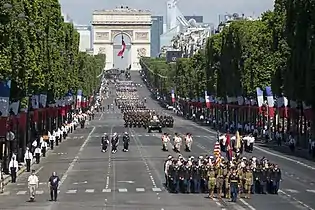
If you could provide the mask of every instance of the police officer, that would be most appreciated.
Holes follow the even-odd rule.
[[[50,194],[51,200],[49,201],[57,201],[57,194],[59,193],[57,193],[60,182],[60,180],[59,176],[57,176],[56,172],[53,172],[51,177],[49,178],[48,182],[50,189]]]
[[[117,134],[118,133],[114,133],[114,134],[111,140],[112,149],[112,153],[116,153],[117,152],[117,148],[119,143],[119,138]]]
[[[125,131],[123,138],[123,152],[128,152],[128,151],[130,140],[129,134],[126,132]]]
[[[239,188],[240,180],[239,174],[238,176],[236,169],[235,171],[234,169],[232,173],[229,178],[229,179],[231,194],[231,200],[232,202],[236,202]]]

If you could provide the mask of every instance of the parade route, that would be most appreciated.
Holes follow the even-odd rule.
[[[232,203],[225,199],[208,199],[206,194],[172,194],[167,191],[164,186],[165,181],[163,167],[166,157],[170,154],[177,158],[178,155],[171,150],[171,145],[169,145],[169,152],[162,152],[161,147],[161,133],[149,133],[143,128],[125,128],[122,116],[117,108],[95,115],[95,120],[91,121],[86,128],[77,130],[74,134],[69,135],[68,139],[58,147],[38,165],[33,166],[39,176],[40,184],[37,190],[36,202],[28,203],[27,174],[26,172],[19,176],[16,184],[9,183],[5,188],[5,193],[0,196],[0,210],[24,210],[28,209],[49,210],[135,210],[204,210],[208,209],[221,210],[227,209],[234,210],[265,210],[270,209],[287,210],[306,209],[311,210],[315,209],[315,202],[313,198],[315,194],[315,188],[312,176],[314,171],[310,168],[284,158],[280,154],[272,155],[256,148],[253,154],[245,154],[249,156],[266,157],[272,162],[278,163],[282,171],[283,179],[279,195],[253,195],[251,199],[239,199],[236,203]],[[186,157],[192,155],[196,157],[212,153],[215,142],[215,132],[206,127],[201,127],[190,121],[175,116],[175,124],[173,129],[166,128],[162,131],[172,135],[176,132],[183,134],[189,132],[193,133],[194,141],[191,154],[183,151],[182,155]],[[121,135],[125,132],[129,133],[131,137],[129,152],[122,152],[121,142],[116,155],[109,152],[102,153],[100,145],[101,137],[105,132],[110,135],[116,132]],[[50,202],[49,189],[47,183],[49,177],[53,171],[57,172],[62,181],[57,202]],[[147,106],[152,109],[162,110],[157,103],[149,98],[149,91],[143,86],[139,91],[139,96],[147,98]],[[132,73],[132,78],[138,83],[142,83],[138,73]],[[294,160],[302,161],[309,166],[315,167],[314,163],[294,158]],[[112,94],[106,101],[106,105],[112,103],[114,95]]]

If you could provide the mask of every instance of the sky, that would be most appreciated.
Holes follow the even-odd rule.
[[[250,16],[257,17],[264,11],[273,9],[274,0],[178,0],[178,7],[183,15],[200,15],[204,16],[204,22],[218,24],[220,14],[233,13],[245,14],[245,16]],[[130,8],[146,10],[150,10],[153,15],[166,15],[166,0],[59,0],[62,7],[62,11],[70,16],[76,24],[89,24],[92,18],[92,14],[94,10],[111,9],[122,6],[127,6]]]

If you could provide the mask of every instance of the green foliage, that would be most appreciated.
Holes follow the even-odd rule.
[[[298,1],[276,0],[274,6],[274,11],[268,11],[263,14],[260,20],[251,21],[243,20],[232,22],[229,26],[225,26],[222,32],[208,38],[204,50],[199,52],[190,58],[179,59],[174,67],[167,68],[165,61],[147,58],[142,59],[145,67],[151,72],[150,77],[157,77],[155,80],[159,80],[157,72],[163,76],[167,76],[167,80],[171,87],[176,89],[176,93],[180,96],[193,98],[203,96],[203,90],[207,90],[211,94],[221,97],[230,96],[254,96],[256,87],[264,88],[271,85],[273,92],[279,96],[283,93],[291,100],[299,101],[303,101],[315,108],[315,98],[313,94],[315,90],[315,8],[312,0],[303,1]],[[163,69],[168,69],[166,73]]]
[[[82,88],[84,95],[90,95],[100,84],[100,79],[96,77],[102,72],[105,64],[105,55],[99,55],[93,56],[79,52],[79,34],[71,23],[64,23],[61,13],[61,8],[58,0],[30,0],[20,1],[14,0],[10,1],[4,0],[0,0],[0,79],[11,79],[12,83],[11,100],[24,98],[31,94],[47,93],[49,102],[62,97],[71,89],[75,91]],[[12,4],[11,8],[4,7],[6,3]]]

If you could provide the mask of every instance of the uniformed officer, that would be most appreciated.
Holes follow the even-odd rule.
[[[33,161],[33,156],[31,152],[30,152],[28,147],[27,146],[26,151],[24,155],[24,161],[26,165],[26,169],[28,173],[29,172],[32,170],[30,170],[32,159]]]
[[[229,179],[231,194],[231,200],[232,202],[236,202],[239,188],[240,180],[240,178],[238,174],[237,175],[237,170],[233,170],[232,174],[230,175]]]
[[[226,165],[223,169],[224,183],[224,197],[228,199],[230,199],[231,192],[230,191],[230,187],[229,180],[230,174],[231,176],[230,170]]]
[[[184,193],[190,193],[191,191],[191,177],[192,179],[191,172],[191,167],[188,163],[188,161],[184,161],[183,168],[184,175],[183,190]]]
[[[11,176],[11,181],[12,183],[16,183],[16,177],[18,169],[18,162],[16,160],[16,156],[17,155],[13,154],[9,163],[10,174]]]
[[[41,150],[39,146],[37,147],[36,148],[34,152],[35,154],[36,164],[39,164],[40,160]]]
[[[193,163],[192,170],[192,178],[194,193],[200,193],[200,189],[201,177],[201,169],[198,164],[198,161],[194,161]]]
[[[46,156],[47,146],[48,146],[46,141],[43,141],[41,144],[41,149],[43,151],[41,151],[44,158]]]
[[[212,164],[209,168],[207,176],[208,176],[208,184],[209,194],[209,198],[213,198],[215,186],[216,184],[216,176],[215,171],[213,166]]]
[[[173,188],[175,193],[179,193],[180,191],[180,184],[179,169],[179,164],[178,166],[177,161],[174,165],[173,170],[173,172],[171,176],[172,176],[173,184]]]
[[[277,163],[273,169],[272,178],[273,189],[272,193],[274,194],[278,194],[278,191],[280,186],[280,182],[282,178],[281,175],[281,171],[278,166]]]
[[[251,191],[251,187],[253,184],[253,172],[249,169],[251,168],[247,167],[245,172],[244,175],[245,182],[244,184],[244,188],[245,198],[250,198]]]
[[[221,198],[222,194],[222,191],[224,183],[224,177],[223,170],[224,170],[222,166],[218,166],[217,170],[216,179],[217,195],[218,198]]]
[[[207,161],[204,160],[203,163],[200,168],[201,174],[201,182],[200,184],[202,192],[204,193],[208,192],[208,180],[207,171],[208,173]]]

